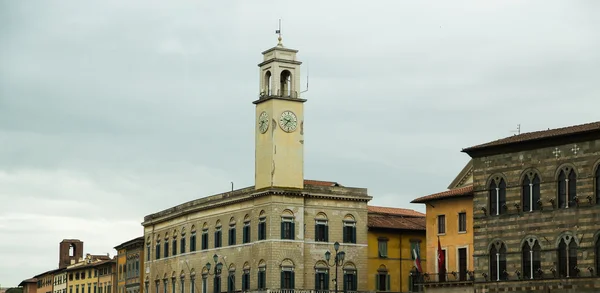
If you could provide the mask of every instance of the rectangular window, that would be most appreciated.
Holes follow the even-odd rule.
[[[235,290],[235,276],[233,272],[230,272],[228,277],[227,286],[227,292],[229,293],[233,293]]]
[[[245,222],[243,228],[243,243],[250,243],[250,222]]]
[[[266,238],[266,217],[263,217],[259,219],[258,230],[258,240],[265,240]]]
[[[250,274],[249,270],[244,270],[244,272],[242,276],[242,291],[249,291],[250,289]]]
[[[344,221],[343,224],[343,243],[356,243],[356,222]]]
[[[467,222],[466,213],[464,212],[462,212],[458,214],[458,232],[466,232],[467,230]]]
[[[196,251],[196,232],[192,232],[190,236],[190,252],[192,252]]]
[[[439,215],[438,218],[438,222],[437,220],[438,226],[438,234],[445,234],[445,215]]]
[[[315,225],[315,241],[322,242],[328,242],[328,221],[326,220],[316,220]]]
[[[177,254],[177,239],[175,238],[173,238],[172,243],[172,256],[178,255]]]
[[[266,268],[264,267],[259,267],[258,272],[257,283],[258,281],[258,289],[266,289]]]
[[[386,270],[381,272],[376,273],[376,286],[377,291],[389,291],[390,289],[390,277]]]
[[[186,240],[184,236],[183,235],[180,241],[180,254],[181,254],[185,253],[186,249]]]
[[[236,230],[235,225],[233,225],[229,227],[228,236],[228,245],[235,245],[236,243]]]
[[[290,269],[284,268],[285,269],[281,271],[281,288],[284,289],[294,289],[295,285],[294,284],[295,282],[294,273],[295,272]]]
[[[215,232],[214,235],[215,239],[214,240],[214,247],[217,248],[222,246],[222,236],[221,227],[217,227]]]
[[[387,258],[388,256],[387,249],[388,239],[386,238],[379,238],[378,241],[378,251],[379,257],[383,258]]]
[[[293,240],[294,238],[295,231],[294,230],[294,218],[282,217],[281,228],[281,239]]]
[[[164,247],[164,256],[166,259],[169,255],[169,244],[168,240],[165,240]]]
[[[343,290],[344,292],[353,291],[357,291],[357,278],[356,271],[354,270],[344,270],[343,283]]]
[[[315,274],[315,290],[329,290],[329,273],[327,269],[316,269]]]
[[[208,249],[208,229],[204,229],[202,233],[202,241],[201,245],[202,245],[201,249],[204,250]]]
[[[458,248],[458,260],[459,280],[462,281],[466,281],[467,279],[467,248]]]

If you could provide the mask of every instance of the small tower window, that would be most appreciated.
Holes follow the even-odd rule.
[[[270,71],[266,71],[264,78],[264,87],[263,89],[264,95],[269,96],[271,96],[272,82],[272,78],[271,73]]]
[[[291,73],[287,70],[285,70],[281,72],[280,79],[280,96],[284,96],[289,97],[293,94],[291,89],[292,87]]]

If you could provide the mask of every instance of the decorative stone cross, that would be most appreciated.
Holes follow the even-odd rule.
[[[555,148],[555,149],[552,153],[554,154],[557,159],[558,159],[558,158],[560,155],[561,151],[557,148]]]
[[[580,149],[577,145],[576,143],[571,150],[576,156],[577,154]]]

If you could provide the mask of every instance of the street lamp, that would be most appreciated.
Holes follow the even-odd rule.
[[[220,274],[223,266],[224,265],[220,262],[218,262],[218,255],[214,253],[213,260],[215,264],[214,271],[213,273],[210,272],[211,266],[212,266],[210,262],[207,262],[206,267],[209,275],[216,275]]]
[[[339,246],[340,246],[339,242],[336,241],[334,244],[335,255],[334,258],[334,264],[330,264],[331,254],[329,250],[325,252],[325,258],[327,262],[328,266],[332,267],[335,266],[335,280],[334,278],[335,286],[335,293],[338,293],[338,267],[343,265],[345,256],[345,252],[343,251],[339,251]]]

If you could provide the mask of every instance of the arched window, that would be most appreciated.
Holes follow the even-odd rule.
[[[250,264],[247,262],[246,261],[243,265],[242,284],[242,291],[245,292],[250,290]]]
[[[281,239],[294,240],[295,236],[295,220],[294,215],[292,211],[286,209],[282,214],[281,219]]]
[[[343,222],[343,243],[356,243],[356,221],[353,215],[349,214],[348,214],[344,217]]]
[[[489,197],[490,215],[499,215],[505,213],[507,209],[506,206],[506,183],[504,179],[500,177],[495,177],[497,178],[492,179],[489,186]]]
[[[272,82],[272,78],[271,73],[270,71],[266,71],[264,79],[264,89],[265,95],[270,96],[271,96]]]
[[[283,70],[280,75],[280,96],[291,96],[292,94],[292,76],[289,70]]]
[[[258,266],[257,281],[257,288],[260,289],[266,289],[266,263],[265,261],[261,259],[259,262]]]
[[[557,250],[558,258],[558,272],[561,277],[575,277],[578,273],[576,272],[577,262],[577,250],[578,246],[574,237],[570,235],[565,235],[559,238],[558,251]]]
[[[168,235],[169,237],[168,233],[165,233],[164,246],[164,256],[166,259],[169,255],[169,240]]]
[[[538,272],[541,268],[541,248],[537,239],[533,238],[529,238],[522,244],[522,271],[524,279],[534,279],[535,276],[539,274]]]
[[[155,254],[155,258],[156,260],[160,259],[161,251],[160,239],[160,235],[157,235],[156,238]]]
[[[228,271],[227,286],[227,291],[228,293],[232,293],[235,292],[235,275],[236,269],[234,263],[230,264]]]
[[[208,249],[208,241],[209,243],[208,236],[208,223],[205,222],[203,225],[202,229],[201,244],[201,249],[204,250]]]
[[[344,265],[343,270],[343,292],[353,291],[357,291],[357,282],[358,284],[357,276],[358,276],[357,272],[356,267],[353,263],[349,262],[348,262]]]
[[[280,289],[295,289],[294,263],[289,259],[285,259],[281,264],[281,285]]]
[[[495,241],[497,242],[493,243],[490,249],[489,259],[490,279],[492,281],[496,281],[505,280],[507,276],[506,265],[506,247],[504,243],[500,241]]]
[[[315,220],[315,241],[320,242],[328,242],[328,221],[327,216],[324,212],[320,212],[316,215]]]
[[[259,214],[258,233],[258,240],[266,240],[267,231],[266,230],[267,226],[266,225],[266,214],[264,210],[260,210],[262,211]]]
[[[229,224],[228,239],[228,245],[235,245],[236,243],[236,222],[234,218],[235,217],[231,217]]]
[[[596,169],[595,178],[595,186],[596,204],[600,204],[600,163]]]
[[[244,218],[243,235],[243,243],[250,243],[251,241],[251,222],[250,217],[247,213]]]
[[[177,254],[177,230],[175,230],[173,231],[172,244],[172,256],[178,255]]]
[[[390,276],[389,274],[386,266],[382,264],[377,270],[376,279],[376,291],[389,291],[390,289]]]
[[[217,248],[222,246],[222,227],[220,219],[219,221],[218,219],[215,226],[214,239],[214,247]]]
[[[540,179],[537,173],[530,172],[526,174],[523,180],[522,191],[522,208],[524,212],[531,212],[535,210],[540,210],[541,206],[540,193]]]
[[[192,225],[191,229],[190,238],[190,252],[192,252],[196,251],[196,230],[195,225]]]
[[[325,291],[329,290],[329,269],[328,265],[324,262],[320,261],[316,263],[315,268],[315,290],[319,291],[321,290]]]
[[[576,193],[576,185],[577,177],[574,170],[569,167],[564,167],[560,172],[558,178],[558,208],[568,208],[573,204]]]

